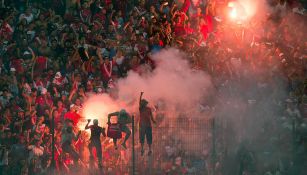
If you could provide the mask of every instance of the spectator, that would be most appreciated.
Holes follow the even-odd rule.
[[[62,124],[67,120],[71,120],[75,129],[82,118],[83,102],[93,93],[103,93],[117,99],[117,81],[129,75],[128,71],[132,71],[141,76],[153,72],[158,64],[152,59],[152,55],[164,48],[175,47],[186,53],[188,61],[194,69],[203,70],[209,74],[219,97],[226,91],[233,97],[239,94],[253,98],[241,99],[249,102],[248,106],[252,106],[271,94],[279,97],[267,101],[279,107],[280,112],[270,111],[273,115],[278,115],[276,121],[270,121],[273,130],[289,131],[295,122],[296,143],[301,149],[306,141],[305,133],[306,117],[306,35],[305,8],[296,1],[273,1],[269,4],[272,10],[268,18],[255,17],[246,24],[238,26],[226,20],[221,12],[227,6],[226,1],[163,1],[149,1],[109,0],[69,1],[63,0],[41,1],[11,1],[5,0],[1,2],[0,19],[0,155],[0,173],[7,172],[13,174],[47,174],[50,166],[52,117],[55,121],[56,150],[57,170],[68,172],[71,165],[78,156],[71,149],[75,142],[72,138],[62,151],[61,140],[74,132],[67,133]],[[160,149],[153,146],[158,160],[154,164],[156,174],[175,173],[180,174],[200,174],[204,172],[195,161],[208,163],[207,170],[215,166],[209,164],[205,155],[193,155],[184,148],[182,138],[173,135],[172,123],[167,121],[165,109],[158,108],[157,124],[168,129],[157,138],[153,136],[162,145]],[[116,170],[117,154],[106,148],[108,157],[103,164],[107,164],[111,171]],[[183,119],[183,125],[176,123],[187,130],[196,126],[189,125],[189,120]],[[147,121],[145,125],[149,136],[151,125]],[[280,148],[281,153],[290,154],[287,148]],[[223,167],[221,160],[216,166],[216,171]],[[288,84],[287,93],[283,93],[285,84]],[[29,152],[28,161],[22,161],[27,157],[26,148]],[[126,173],[129,168],[123,168],[121,174]],[[144,107],[145,113],[150,113],[148,107]],[[285,108],[281,108],[287,98]],[[177,138],[172,141],[165,138]],[[202,107],[203,111],[210,108]],[[287,133],[282,136],[290,137]],[[293,166],[298,165],[294,160]],[[273,136],[279,138],[280,134]],[[144,174],[149,172],[144,170]]]

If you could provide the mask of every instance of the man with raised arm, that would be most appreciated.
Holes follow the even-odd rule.
[[[102,150],[100,138],[101,134],[105,137],[106,136],[105,132],[105,128],[98,126],[98,121],[97,119],[93,120],[93,125],[88,126],[91,120],[92,119],[88,119],[88,122],[85,127],[85,131],[86,129],[90,129],[91,131],[90,141],[89,145],[90,157],[91,161],[95,159],[93,159],[92,148],[95,147],[96,149],[98,160],[98,164],[99,168],[102,168]]]
[[[152,141],[152,126],[151,122],[153,122],[155,125],[156,121],[153,118],[153,116],[152,111],[150,107],[148,107],[148,101],[144,99],[142,99],[143,93],[142,91],[140,96],[139,103],[140,118],[139,125],[139,137],[141,145],[141,155],[145,154],[144,153],[144,147],[145,137],[146,135],[146,139],[149,149],[148,155],[151,155],[152,153],[152,147],[151,149]]]

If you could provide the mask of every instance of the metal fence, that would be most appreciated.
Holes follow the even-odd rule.
[[[133,150],[128,148],[120,160],[120,171],[124,174],[149,174],[147,175],[156,174],[165,174],[165,172],[169,167],[171,161],[173,164],[177,157],[184,159],[188,157],[192,157],[196,159],[211,155],[212,149],[212,142],[213,132],[212,134],[213,125],[212,118],[208,117],[202,118],[180,118],[167,120],[155,127],[153,127],[153,146],[152,144],[153,153],[151,156],[147,156],[148,148],[145,141],[145,155],[141,157],[138,130],[135,126],[135,135],[134,139],[135,145],[134,164],[132,154]],[[135,170],[133,172],[133,165]]]

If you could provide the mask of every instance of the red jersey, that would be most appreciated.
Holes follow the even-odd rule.
[[[40,96],[36,98],[35,103],[41,106],[43,106],[45,103],[45,101],[43,97],[41,96]]]
[[[15,70],[19,73],[23,73],[24,71],[24,67],[23,66],[24,62],[23,59],[13,59],[11,62],[11,67],[17,69]]]
[[[206,15],[204,16],[206,23],[207,21],[208,32],[212,32],[213,30],[213,17],[210,15]]]
[[[94,20],[98,20],[101,24],[103,20],[104,22],[106,19],[105,13],[104,15],[102,12],[98,12],[100,13],[95,14],[93,18]]]
[[[75,112],[72,112],[71,111],[67,112],[64,116],[64,120],[68,119],[72,121],[74,126],[76,126],[78,122],[81,117],[80,115]]]
[[[104,79],[108,79],[111,78],[112,74],[113,67],[113,63],[111,62],[108,64],[104,64],[106,63],[100,64],[100,70],[102,75]]]
[[[105,0],[105,5],[108,5],[112,3],[112,0]]]
[[[89,20],[91,16],[91,11],[88,9],[82,9],[80,13],[80,17],[82,20],[82,21],[86,22],[84,21],[89,21]]]
[[[36,62],[37,66],[36,64],[36,69],[41,72],[46,69],[47,69],[47,58],[43,56],[39,56],[39,58],[38,56]]]
[[[176,36],[181,36],[185,34],[185,30],[183,26],[184,25],[178,24],[176,24],[174,28],[174,32]]]
[[[209,30],[207,25],[202,25],[201,28],[201,32],[203,36],[203,39],[206,40],[207,39]]]
[[[2,26],[2,28],[0,28],[0,37],[2,37],[7,40],[11,40],[12,39],[13,31],[12,27],[6,22],[4,22]]]
[[[41,106],[53,104],[51,103],[53,102],[52,99],[46,98],[46,99],[42,96],[40,96],[36,98],[35,103]]]

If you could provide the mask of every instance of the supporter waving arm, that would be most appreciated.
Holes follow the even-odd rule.
[[[50,106],[49,120],[51,121],[52,119],[53,113],[56,109],[56,107],[54,106]]]
[[[191,4],[191,1],[189,0],[185,0],[184,3],[181,8],[181,11],[185,13],[187,12]]]
[[[86,120],[88,121],[85,127],[85,130],[90,128],[89,125],[89,124],[91,120],[91,119]]]
[[[74,81],[72,89],[69,96],[68,100],[71,102],[74,95],[77,91],[78,87],[77,89],[77,83],[78,82]]]
[[[171,8],[170,13],[171,16],[175,16],[173,15],[175,14],[177,9],[176,10],[177,4],[174,2]]]
[[[139,100],[139,107],[141,107],[141,103],[142,97],[144,92],[141,92]]]

